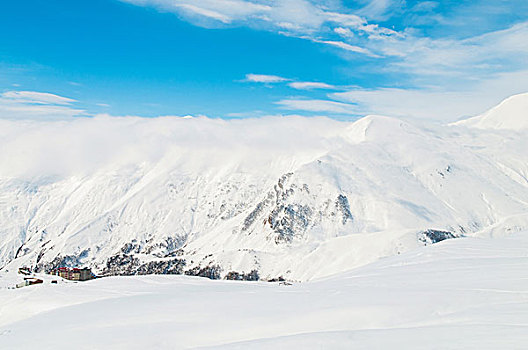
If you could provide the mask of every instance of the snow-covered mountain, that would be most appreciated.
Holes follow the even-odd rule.
[[[480,116],[461,121],[456,124],[485,129],[503,129],[516,131],[528,129],[528,93],[524,93],[509,97],[497,106]]]
[[[323,118],[271,118],[227,121],[202,118],[158,118],[154,119],[102,117],[48,122],[0,121],[0,267],[14,261],[44,270],[61,265],[90,266],[102,274],[182,273],[216,278],[305,280],[330,275],[423,245],[458,236],[528,229],[528,108],[528,94],[512,97],[482,116],[447,126],[371,115],[354,122],[340,122]]]

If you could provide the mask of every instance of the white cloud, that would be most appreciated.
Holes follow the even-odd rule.
[[[217,20],[224,23],[230,23],[232,20],[232,18],[221,13],[205,8],[200,7],[190,4],[179,4],[181,5],[176,5],[174,6],[178,6],[185,11],[188,11],[192,13]]]
[[[476,81],[473,86],[465,87],[454,86],[450,89],[425,89],[421,90],[386,88],[368,90],[360,89],[330,94],[331,98],[357,104],[356,111],[361,114],[378,114],[391,116],[434,119],[440,121],[453,121],[465,117],[478,115],[493,107],[506,98],[510,96],[528,91],[528,70],[527,71],[499,74],[482,81]]]
[[[291,79],[275,75],[251,74],[246,74],[246,78],[242,82],[268,83],[280,83],[289,82],[288,85],[289,87],[300,90],[325,89],[337,89],[336,86],[321,82],[313,82],[293,81]]]
[[[380,56],[373,53],[369,50],[365,48],[349,44],[341,41],[321,40],[316,39],[312,39],[312,41],[329,45],[340,48],[347,51],[364,54],[368,56],[375,57],[380,57]]]
[[[49,93],[36,92],[32,91],[8,91],[1,94],[0,95],[4,99],[19,103],[49,104],[67,105],[77,101],[73,99],[64,97]]]
[[[360,0],[356,3],[363,7],[354,12],[339,0],[314,1],[308,0],[120,0],[140,6],[147,6],[174,13],[198,25],[205,26],[245,26],[261,30],[268,30],[334,47],[344,51],[376,58],[373,65],[362,66],[362,72],[368,71],[377,76],[389,76],[401,86],[412,86],[412,88],[380,88],[371,90],[359,89],[329,96],[356,105],[327,100],[286,99],[277,103],[284,108],[334,113],[355,114],[370,113],[428,117],[442,119],[477,113],[510,94],[524,91],[513,91],[512,86],[518,86],[517,81],[526,82],[523,74],[528,60],[528,22],[520,23],[499,30],[476,26],[461,39],[455,30],[447,37],[428,37],[410,22],[409,27],[400,31],[383,27],[370,21],[382,21],[393,13],[397,13],[406,3],[402,0]],[[445,27],[459,26],[464,17],[460,15],[450,18],[448,13],[433,12],[438,2],[427,1],[408,10],[418,17],[443,17],[434,20]],[[293,89],[328,88],[321,83],[297,82],[276,75],[248,74],[245,81],[259,83],[288,83]],[[466,14],[473,11],[474,15],[467,17],[473,19],[482,14],[477,7],[483,5],[485,1],[478,1],[473,4],[463,5]],[[507,6],[502,3],[491,8],[511,9],[514,4]],[[493,83],[489,81],[504,81],[508,77],[509,84]],[[503,23],[512,23],[510,18]]]
[[[29,91],[8,91],[0,94],[0,118],[15,119],[19,118],[30,119],[37,117],[44,118],[61,118],[70,117],[83,114],[83,110],[71,107],[71,104],[77,102],[76,100],[69,98],[49,93]]]
[[[343,138],[343,123],[323,118],[279,117],[255,118],[229,121],[202,117],[191,118],[175,117],[142,118],[136,117],[125,117],[119,118],[100,115],[91,118],[73,118],[59,121],[41,120],[0,120],[0,173],[4,176],[28,177],[39,176],[65,176],[90,173],[129,166],[134,168],[146,163],[163,162],[179,167],[182,161],[192,160],[187,166],[209,168],[212,162],[232,162],[241,173],[244,167],[253,168],[270,164],[279,157],[293,157],[302,163],[326,152],[328,145]]]
[[[366,19],[381,21],[394,14],[401,13],[402,9],[414,14],[419,10],[433,11],[438,3],[429,1],[415,8],[407,7],[406,2],[402,0],[361,0],[357,3],[362,7],[354,12],[341,1],[276,0],[121,0],[140,6],[151,6],[164,11],[174,12],[192,21],[198,18],[204,18],[224,24],[243,25],[258,29],[272,30],[279,33],[333,46],[348,52],[384,59],[384,71],[388,70],[409,75],[410,80],[434,76],[443,79],[447,76],[459,79],[471,79],[476,76],[483,76],[490,72],[504,72],[523,64],[526,60],[528,31],[524,22],[510,28],[481,35],[487,28],[472,30],[477,34],[467,39],[457,39],[456,37],[431,39],[426,37],[410,23],[409,28],[398,31],[370,22]],[[474,12],[478,18],[479,8],[510,10],[515,5],[487,6],[482,0],[473,4],[454,6],[455,10],[459,7],[464,8],[465,13]],[[449,22],[449,18],[442,18],[445,27],[455,25]],[[427,16],[446,16],[446,14],[432,13]],[[464,21],[463,17],[458,16],[454,19],[458,22]],[[419,15],[413,15],[416,21],[420,22]],[[490,17],[484,12],[483,17]]]
[[[218,25],[244,25],[255,28],[275,31],[285,35],[289,35],[331,45],[351,52],[376,56],[370,50],[348,43],[336,41],[331,38],[336,25],[340,28],[334,33],[342,34],[348,31],[352,34],[354,31],[372,36],[384,36],[397,35],[396,31],[373,24],[369,24],[365,19],[350,13],[338,12],[346,9],[337,2],[318,3],[314,1],[304,0],[255,0],[251,1],[245,0],[120,0],[122,1],[141,6],[151,6],[163,11],[167,11],[177,13],[195,24],[208,27]],[[353,38],[353,35],[347,35],[348,39]]]
[[[331,22],[340,26],[337,32],[343,32],[348,30],[357,32],[360,34],[368,34],[372,38],[376,37],[391,36],[402,36],[401,33],[385,27],[381,27],[377,24],[369,24],[367,20],[364,18],[354,14],[335,12],[329,12],[325,12],[325,21]]]
[[[371,42],[371,46],[377,46],[373,51],[382,53],[385,57],[390,57],[394,60],[386,65],[384,69],[410,74],[412,78],[428,80],[430,84],[438,84],[452,78],[458,82],[469,81],[485,78],[492,74],[525,68],[528,57],[528,21],[514,25],[509,28],[472,37],[463,40],[451,39],[436,39],[424,38],[407,35],[403,37],[390,37]],[[431,78],[442,80],[432,81]]]
[[[337,27],[335,29],[334,27],[334,32],[345,38],[350,38],[354,37],[354,34],[349,28]]]
[[[246,20],[255,16],[261,16],[270,11],[271,7],[264,4],[255,3],[250,1],[238,0],[147,0],[122,0],[122,1],[141,6],[152,6],[165,11],[174,12],[189,16],[200,16],[219,21],[223,23],[230,23],[234,21]]]
[[[281,100],[275,103],[285,109],[292,110],[302,111],[317,112],[325,112],[335,114],[339,114],[356,115],[358,114],[356,105],[351,104],[338,102],[326,100],[320,100],[314,99],[310,100],[296,99],[284,99],[286,100]]]
[[[392,12],[393,12],[398,8],[405,4],[405,0],[362,0],[361,2],[366,5],[357,12],[361,15],[371,19],[384,20],[390,17]]]
[[[310,2],[303,0],[281,0],[271,3],[267,1],[223,0],[122,0],[122,1],[141,6],[151,6],[166,11],[175,12],[188,17],[191,21],[195,17],[203,17],[218,21],[225,23],[241,22],[259,20],[265,23],[270,23],[277,27],[279,23],[289,23],[306,26],[320,25],[319,20],[314,20],[319,16]]]
[[[383,88],[372,90],[355,90],[341,93],[337,93],[333,96],[343,101],[355,102],[358,105],[357,112],[366,115],[370,114],[394,116],[399,117],[412,117],[416,118],[441,119],[457,118],[462,115],[470,115],[480,112],[481,106],[478,96],[456,92],[431,91],[417,90],[408,90],[392,88]]]
[[[286,78],[274,75],[254,74],[246,74],[246,78],[244,81],[248,82],[265,83],[275,83],[284,82],[289,80],[291,80]]]
[[[336,89],[336,87],[332,85],[320,82],[292,82],[288,84],[289,86],[295,89],[303,90],[320,89]]]

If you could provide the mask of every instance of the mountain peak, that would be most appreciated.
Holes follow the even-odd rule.
[[[454,124],[483,129],[502,129],[513,130],[528,129],[528,93],[521,93],[507,98],[498,105],[481,115],[454,123]]]

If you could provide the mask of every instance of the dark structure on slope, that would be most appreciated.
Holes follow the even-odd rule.
[[[89,268],[74,268],[60,267],[60,268],[53,270],[50,274],[59,276],[65,279],[76,281],[84,281],[89,280],[95,278],[94,274],[93,274]]]

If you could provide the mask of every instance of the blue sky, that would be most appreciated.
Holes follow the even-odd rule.
[[[172,115],[206,115],[210,117],[235,118],[271,115],[323,115],[341,119],[351,119],[367,114],[378,114],[447,120],[480,113],[509,95],[528,91],[528,2],[524,0],[424,1],[361,0],[357,1],[321,0],[126,0],[56,1],[25,0],[0,2],[0,97],[0,115],[7,118],[88,116],[100,114],[149,116]]]

